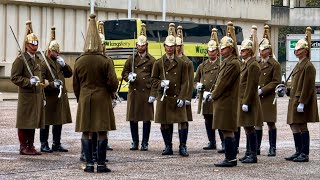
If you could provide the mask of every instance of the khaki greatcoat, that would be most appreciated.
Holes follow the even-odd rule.
[[[261,68],[261,73],[259,81],[259,85],[262,91],[262,95],[260,95],[260,99],[262,108],[263,116],[263,121],[266,122],[276,122],[277,120],[277,103],[273,104],[273,103],[275,96],[275,89],[277,85],[281,82],[281,74],[282,72],[280,63],[273,58],[271,56],[265,63],[261,61],[259,62],[260,70]]]
[[[44,90],[46,98],[45,113],[45,125],[60,125],[68,123],[72,123],[72,119],[71,116],[67,91],[65,84],[65,78],[70,78],[72,75],[72,71],[71,67],[67,64],[63,67],[58,63],[46,56],[46,58],[51,69],[53,74],[54,74],[55,78],[60,80],[63,82],[63,86],[62,93],[60,98],[58,99],[59,89],[55,88],[53,82],[54,80],[45,62],[46,61],[42,61],[41,66],[42,75],[43,79],[47,79],[49,82],[49,84]]]
[[[16,128],[23,129],[27,129],[44,128],[45,126],[44,98],[43,88],[40,86],[31,85],[30,80],[31,76],[29,72],[21,54],[15,59],[12,65],[11,74],[11,80],[14,84],[18,86],[18,100],[17,115]],[[31,70],[34,76],[38,76],[43,83],[43,79],[41,75],[41,66],[40,68],[41,61],[37,55],[34,60],[30,57],[28,53],[25,52],[24,55]]]
[[[188,76],[188,80],[187,95],[186,100],[189,100],[191,103],[193,93],[193,89],[194,75],[194,67],[192,62],[187,56],[183,55],[182,55],[181,59],[185,61],[186,65],[187,72]],[[188,121],[193,121],[192,112],[192,110],[191,105],[187,105],[189,106],[186,106],[187,117]]]
[[[194,84],[196,87],[196,83],[199,82],[203,83],[204,87],[204,91],[210,91],[211,87],[213,90],[213,85],[217,79],[217,77],[219,72],[220,64],[220,60],[218,57],[217,60],[212,63],[208,59],[204,61],[204,62],[200,64],[197,70],[196,75],[194,80],[195,84]],[[203,100],[202,113],[204,115],[208,114],[212,115],[213,113],[213,101],[205,102]]]
[[[177,107],[177,100],[179,99],[185,101],[187,94],[188,80],[188,76],[185,76],[186,68],[186,63],[179,58],[175,56],[171,63],[167,58],[166,54],[159,59],[155,62],[153,67],[152,74],[153,83],[152,92],[152,96],[157,97],[156,109],[155,122],[163,124],[171,124],[175,123],[188,122],[186,114],[186,107],[184,104],[181,108]],[[163,91],[161,87],[161,80],[165,79],[170,80],[169,87],[166,92],[166,95],[163,101],[160,100],[163,94]],[[166,77],[164,79],[164,72]]]
[[[152,83],[151,74],[154,62],[155,62],[155,58],[148,53],[142,58],[136,52],[134,62],[134,72],[137,76],[135,81],[129,84],[129,87],[127,103],[127,108],[126,121],[150,121],[154,119],[154,107],[153,103],[148,103],[148,99],[150,95]],[[128,81],[128,76],[131,71],[132,73],[132,65],[133,59],[131,55],[127,60],[124,66],[122,73],[122,78],[126,81]]]
[[[214,89],[212,93],[213,105],[213,129],[218,129],[226,131],[237,131],[238,126],[237,125],[237,115],[238,95],[238,91],[240,76],[240,62],[236,56],[232,55],[223,60],[222,62]]]
[[[76,59],[74,67],[73,84],[74,92],[78,102],[78,106],[76,120],[76,132],[94,132],[115,130],[116,129],[114,113],[112,106],[112,95],[116,92],[118,85],[118,80],[116,76],[112,60],[109,59],[105,56],[98,52],[96,53],[85,53]]]
[[[261,104],[260,99],[258,95],[258,89],[259,79],[261,72],[258,62],[257,62],[255,57],[253,57],[241,65],[240,80],[239,88],[238,113],[238,126],[248,127],[253,126],[262,126],[263,124],[263,120]],[[243,103],[244,104],[248,105],[248,112],[243,112],[242,107]]]
[[[298,63],[293,70],[292,77],[291,85],[289,88],[290,92],[290,96],[288,108],[287,120],[287,124],[315,122],[319,122],[319,118],[317,102],[317,98],[315,86],[315,81],[316,71],[314,66],[309,59],[305,59]],[[304,113],[297,112],[297,107],[299,103],[304,103]]]

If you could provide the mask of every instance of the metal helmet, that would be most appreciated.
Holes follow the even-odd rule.
[[[266,25],[264,27],[264,32],[263,39],[260,41],[259,46],[259,50],[270,49],[271,49],[272,52],[272,47],[270,41],[270,32],[269,27],[270,26]]]
[[[211,33],[211,37],[210,40],[207,45],[207,50],[209,51],[213,51],[218,49],[219,45],[218,45],[217,30],[216,28],[213,28]]]
[[[90,16],[88,29],[86,35],[84,46],[84,52],[103,52],[103,46],[102,48],[100,36],[97,28],[96,21],[96,15],[92,14]]]
[[[301,39],[296,43],[295,50],[304,49],[308,49],[309,53],[308,56],[311,57],[311,35],[312,29],[311,27],[307,27],[306,30],[305,35],[305,39]]]
[[[22,50],[24,51],[26,50],[25,45],[28,43],[35,45],[38,45],[39,41],[37,36],[33,33],[32,24],[33,23],[29,20],[27,21],[26,22],[26,26],[25,37]]]
[[[146,24],[142,23],[141,25],[141,29],[140,34],[137,39],[137,43],[135,44],[142,46],[142,45],[146,45],[148,42],[147,43],[146,30]]]
[[[183,32],[182,31],[183,27],[179,25],[177,28],[176,44],[177,45],[183,45]]]
[[[60,52],[60,47],[56,39],[55,38],[55,29],[57,29],[53,26],[52,28],[51,26],[51,36],[50,41],[48,46],[48,50],[53,51]]]
[[[168,35],[165,40],[164,44],[168,46],[174,46],[176,45],[176,41],[175,36],[176,36],[175,31],[175,24],[173,23],[171,23],[169,24]]]

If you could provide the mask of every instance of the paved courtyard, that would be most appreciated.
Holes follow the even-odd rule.
[[[152,124],[151,135],[149,145],[149,151],[129,151],[131,140],[129,124],[125,119],[126,111],[126,102],[124,101],[116,106],[115,111],[117,130],[110,132],[109,142],[115,150],[106,152],[109,160],[108,166],[113,172],[105,174],[92,174],[83,172],[83,163],[79,161],[80,147],[80,140],[81,134],[74,131],[75,127],[75,123],[63,125],[62,144],[69,149],[69,153],[58,153],[44,154],[40,156],[25,156],[19,155],[19,145],[15,123],[17,102],[14,98],[6,101],[0,101],[0,179],[111,179],[229,179],[279,179],[301,179],[316,180],[320,179],[320,127],[319,123],[308,125],[311,137],[310,163],[297,163],[285,161],[284,157],[291,155],[294,151],[293,138],[289,127],[286,123],[286,118],[288,98],[283,98],[278,100],[278,122],[277,157],[267,157],[268,143],[267,127],[264,125],[264,133],[262,145],[262,151],[257,164],[243,164],[238,161],[238,166],[233,168],[217,168],[212,164],[223,159],[225,155],[216,153],[216,150],[210,151],[201,150],[206,145],[207,141],[203,117],[196,113],[197,104],[192,103],[194,121],[190,123],[188,142],[189,157],[180,157],[178,153],[179,142],[176,124],[173,140],[174,156],[162,156],[161,153],[164,145],[158,124]],[[237,157],[242,157],[245,150],[245,138],[243,129],[242,128],[240,147],[240,153]],[[70,106],[74,123],[77,107],[77,103],[75,99],[70,99]],[[36,130],[35,145],[38,150],[40,148],[39,137],[39,130]],[[219,150],[221,148],[218,133],[216,138]],[[140,134],[140,140],[141,142],[142,124],[139,124]],[[52,135],[50,133],[49,142],[51,147]]]

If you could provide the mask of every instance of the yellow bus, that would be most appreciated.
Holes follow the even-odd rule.
[[[106,53],[113,59],[117,76],[120,82],[121,80],[121,73],[126,60],[132,54],[136,53],[135,44],[137,36],[140,34],[141,23],[146,23],[148,46],[148,52],[157,59],[161,57],[164,53],[163,43],[168,34],[169,23],[174,22],[177,28],[180,24],[183,28],[184,46],[184,53],[193,63],[195,72],[200,63],[204,60],[207,55],[207,43],[210,39],[212,27],[218,29],[218,38],[220,39],[225,35],[227,27],[226,25],[203,24],[191,22],[179,21],[160,21],[152,20],[130,19],[121,19],[117,20],[104,20],[105,40]],[[240,45],[243,40],[242,28],[238,26],[235,26],[235,31],[238,45]],[[126,98],[126,94],[128,91],[128,86],[122,87],[127,83],[123,81],[121,87],[119,94],[121,97]]]

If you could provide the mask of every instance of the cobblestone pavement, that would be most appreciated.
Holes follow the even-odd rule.
[[[210,151],[205,151],[201,148],[207,144],[207,140],[203,118],[196,113],[197,104],[192,104],[193,110],[194,121],[190,123],[188,142],[189,157],[180,157],[178,153],[179,142],[176,124],[173,140],[174,156],[162,156],[161,153],[164,145],[158,124],[152,124],[151,135],[149,145],[149,151],[130,151],[131,136],[130,134],[129,123],[125,121],[126,107],[125,101],[117,105],[115,112],[117,126],[117,130],[110,132],[109,142],[115,150],[106,152],[109,160],[108,166],[113,172],[105,174],[89,173],[84,173],[82,169],[83,165],[79,160],[80,148],[80,140],[81,134],[74,131],[75,127],[75,123],[63,125],[62,144],[69,149],[69,153],[58,153],[44,154],[40,156],[23,156],[18,154],[19,144],[15,124],[15,120],[17,104],[17,100],[5,101],[0,101],[0,179],[103,179],[229,179],[280,179],[301,179],[316,180],[320,179],[320,127],[319,123],[308,125],[311,136],[311,143],[310,162],[306,163],[297,163],[285,161],[284,157],[291,155],[294,151],[293,138],[289,127],[286,123],[286,118],[288,98],[283,98],[278,100],[278,121],[277,126],[278,130],[277,153],[277,157],[267,157],[268,143],[268,138],[267,127],[264,125],[264,131],[261,154],[258,158],[258,164],[243,164],[239,162],[237,167],[231,168],[216,168],[213,164],[223,159],[225,155],[216,153],[216,150]],[[245,149],[245,139],[244,132],[242,129],[239,158],[243,156]],[[77,106],[75,99],[70,99],[70,105],[74,123]],[[36,147],[38,150],[40,146],[39,139],[39,130],[36,130]],[[219,150],[221,148],[218,132],[216,137]],[[140,140],[142,131],[142,124],[139,123],[140,133]],[[51,135],[50,133],[49,144],[51,144]]]

